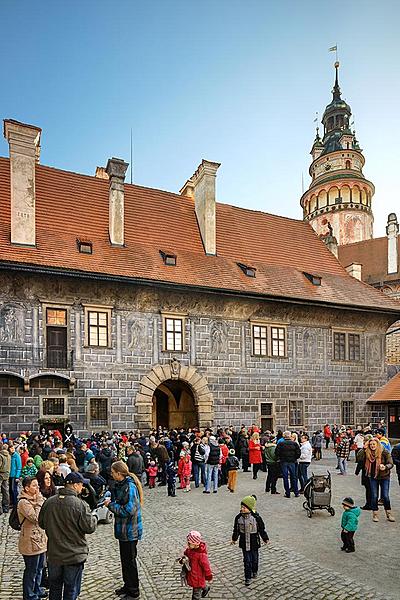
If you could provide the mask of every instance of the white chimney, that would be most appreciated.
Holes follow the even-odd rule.
[[[397,247],[398,241],[397,241],[399,229],[399,225],[397,219],[396,213],[389,213],[388,218],[386,229],[386,233],[388,238],[388,263],[387,274],[393,274],[398,272],[398,249]]]
[[[216,255],[216,208],[215,187],[216,173],[221,163],[211,162],[203,159],[194,175],[186,182],[181,191],[181,193],[190,197],[194,197],[195,207],[195,211],[206,255]]]
[[[362,264],[358,263],[352,263],[346,267],[346,271],[350,274],[349,275],[361,281],[362,279]]]
[[[9,143],[10,165],[11,195],[11,243],[22,245],[35,246],[35,164],[39,161],[41,128],[8,119],[4,121],[4,136]]]
[[[109,177],[109,234],[111,245],[124,246],[124,182],[126,171],[129,164],[120,159],[114,157],[108,160],[106,168],[106,172]]]

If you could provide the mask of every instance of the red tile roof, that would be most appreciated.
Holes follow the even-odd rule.
[[[125,248],[111,247],[108,235],[108,181],[40,165],[36,166],[36,248],[11,246],[10,241],[10,190],[9,159],[0,157],[0,263],[12,262],[26,265],[125,278],[160,282],[258,295],[354,306],[400,312],[400,304],[367,285],[352,278],[319,239],[309,224],[301,221],[217,203],[217,256],[205,256],[192,199],[172,193],[125,183]],[[177,266],[165,266],[158,250],[167,250],[177,255]],[[93,242],[93,255],[79,253],[76,238]],[[256,278],[247,277],[238,266],[237,261],[257,268]],[[315,286],[303,275],[303,271],[322,276],[322,286]]]
[[[387,237],[381,237],[342,246],[339,247],[338,257],[344,268],[352,263],[357,263],[362,264],[362,276],[363,280],[370,284],[380,284],[386,281],[388,282],[400,279],[398,274],[387,275],[388,257],[388,248]],[[400,264],[400,244],[398,244],[398,264]]]
[[[400,372],[393,377],[383,386],[376,391],[368,400],[369,403],[378,403],[392,401],[400,401]]]

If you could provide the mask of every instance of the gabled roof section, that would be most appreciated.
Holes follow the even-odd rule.
[[[338,256],[341,263],[344,267],[352,263],[357,263],[362,264],[362,279],[370,284],[381,284],[386,281],[390,282],[400,278],[400,273],[387,275],[388,259],[388,240],[386,236],[384,237],[376,238],[338,247]],[[400,264],[400,244],[398,244],[398,264]]]
[[[393,401],[400,401],[400,373],[398,373],[389,380],[386,384],[381,387],[368,399],[367,403],[383,403]]]
[[[217,256],[205,256],[195,213],[193,199],[165,191],[125,184],[125,247],[112,247],[109,241],[108,228],[109,205],[107,180],[60,170],[40,165],[36,165],[36,223],[37,245],[34,249],[10,245],[10,179],[8,158],[0,158],[0,263],[4,265],[57,270],[68,273],[121,278],[132,281],[152,282],[226,292],[366,308],[400,313],[400,304],[350,276],[314,232],[309,224],[301,221],[217,203]],[[179,257],[175,268],[166,268],[158,252],[166,247]],[[77,252],[76,239],[90,240],[95,250],[91,256]],[[257,277],[244,277],[236,263],[249,264],[257,270]],[[322,277],[321,286],[312,286],[302,272],[315,273]]]

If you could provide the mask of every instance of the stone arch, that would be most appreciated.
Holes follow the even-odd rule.
[[[152,425],[152,417],[153,397],[156,389],[167,380],[181,380],[188,384],[193,393],[195,405],[198,412],[199,427],[202,429],[212,425],[214,413],[214,409],[213,396],[209,388],[207,379],[192,366],[184,366],[177,359],[172,359],[169,363],[156,365],[141,379],[139,390],[136,395],[137,424],[139,429],[145,431],[150,429]]]
[[[25,389],[25,391],[29,391],[30,383],[34,380],[43,377],[50,378],[61,379],[65,382],[69,389],[69,391],[73,391],[75,386],[76,381],[74,377],[70,377],[64,374],[56,372],[40,372],[28,377],[28,389]]]

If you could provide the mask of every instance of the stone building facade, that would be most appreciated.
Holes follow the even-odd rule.
[[[124,184],[126,162],[110,158],[106,169],[107,177],[88,177],[39,165],[40,129],[8,120],[5,128],[10,144],[10,159],[0,158],[0,411],[2,430],[13,433],[42,425],[61,428],[69,421],[79,433],[102,429],[149,429],[155,425],[175,426],[260,424],[264,429],[292,428],[313,430],[328,421],[357,425],[381,417],[367,402],[368,397],[385,382],[385,330],[400,317],[399,304],[349,275],[307,223],[219,204],[215,198],[215,178],[218,164],[204,161],[178,194]],[[22,176],[18,171],[18,156],[27,147]],[[28,216],[24,231],[24,205]]]

